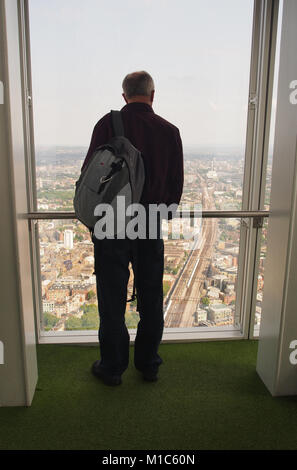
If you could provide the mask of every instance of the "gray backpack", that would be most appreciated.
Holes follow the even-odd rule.
[[[116,201],[117,196],[125,196],[125,207],[132,203],[139,203],[143,189],[145,178],[145,170],[142,156],[140,151],[134,147],[131,143],[124,135],[124,128],[120,111],[113,111],[112,109],[111,114],[114,136],[105,144],[99,146],[94,152],[90,159],[81,173],[80,177],[76,183],[76,189],[73,203],[76,216],[92,232],[99,217],[94,215],[95,208],[98,204],[105,203],[110,204],[113,208],[116,217],[117,208]]]
[[[139,203],[142,194],[145,178],[145,171],[143,159],[140,151],[134,147],[131,143],[124,135],[124,128],[120,111],[111,110],[111,117],[114,136],[110,139],[108,143],[101,145],[96,149],[84,168],[76,184],[75,194],[73,202],[76,216],[90,231],[93,235],[95,223],[101,218],[93,214],[98,204],[106,203],[112,205],[116,221],[117,216],[117,196],[121,195],[125,196],[125,208],[132,203]],[[133,294],[129,301],[133,301],[136,297],[137,255],[137,245],[134,244],[134,258],[135,274],[133,284]],[[131,217],[124,215],[124,228]],[[137,299],[137,310],[139,310],[139,299]]]

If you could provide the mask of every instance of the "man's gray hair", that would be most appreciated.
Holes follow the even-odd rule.
[[[145,96],[149,96],[154,89],[154,83],[152,77],[145,71],[139,71],[127,74],[122,83],[123,92],[124,92],[127,98],[131,98],[138,95]]]

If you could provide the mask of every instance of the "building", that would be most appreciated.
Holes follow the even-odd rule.
[[[224,323],[228,323],[232,321],[232,309],[226,305],[224,304],[211,304],[208,309],[208,319],[213,322],[217,324]]]
[[[228,277],[223,275],[218,274],[218,275],[213,276],[213,285],[223,291],[224,283],[226,284],[228,280]]]
[[[43,308],[43,312],[53,313],[54,311],[55,303],[56,302],[52,301],[43,300],[42,304]]]
[[[70,250],[74,249],[73,248],[73,231],[68,229],[67,228],[64,232],[64,248]]]
[[[197,313],[197,321],[198,323],[202,322],[206,322],[207,320],[207,314],[208,314],[207,310],[200,308],[198,308]]]
[[[54,283],[47,289],[46,298],[47,300],[51,301],[53,300],[58,302],[59,301],[63,301],[70,296],[70,290],[69,286],[66,286],[62,284]]]
[[[211,299],[219,299],[220,289],[216,287],[209,287],[208,289],[207,296]]]

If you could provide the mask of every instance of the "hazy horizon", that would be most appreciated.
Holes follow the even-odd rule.
[[[190,146],[184,145],[183,148],[184,152],[212,152],[210,153],[217,152],[218,155],[220,151],[225,152],[229,152],[244,153],[244,147],[232,146],[221,146],[217,147],[211,146]],[[88,145],[80,144],[73,145],[61,144],[36,144],[35,147],[37,151],[40,150],[56,148],[67,149],[80,149],[84,150],[84,151],[88,149]]]

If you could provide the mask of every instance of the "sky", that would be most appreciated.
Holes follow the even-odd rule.
[[[88,146],[94,126],[101,117],[112,109],[121,109],[125,104],[122,95],[122,81],[126,74],[138,70],[145,70],[153,76],[155,87],[154,112],[178,126],[185,149],[210,149],[223,150],[228,147],[244,147],[245,140],[253,14],[253,0],[29,0],[31,54],[33,89],[34,128],[36,145],[55,145]]]

